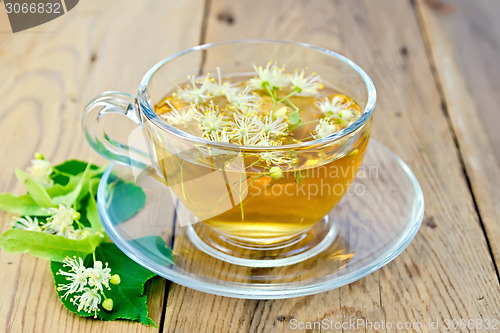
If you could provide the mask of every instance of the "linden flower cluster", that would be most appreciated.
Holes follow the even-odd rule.
[[[83,226],[79,222],[80,214],[72,208],[63,203],[56,208],[50,208],[46,210],[50,214],[45,221],[40,221],[35,217],[26,216],[22,217],[15,217],[13,221],[13,228],[31,231],[43,232],[48,234],[62,236],[69,239],[79,240],[83,239],[92,234],[92,230]],[[49,186],[54,183],[49,177],[53,170],[51,163],[45,160],[41,154],[35,154],[35,158],[32,162],[32,166],[27,169],[30,171],[30,176],[40,184]]]
[[[116,274],[111,277],[111,270],[106,262],[104,265],[101,261],[94,261],[93,267],[85,267],[81,258],[74,257],[72,258],[66,257],[63,262],[63,267],[69,268],[69,272],[61,269],[57,272],[57,275],[63,275],[68,282],[65,284],[59,284],[57,290],[65,292],[62,298],[67,299],[68,296],[72,295],[71,302],[78,307],[77,311],[84,311],[88,313],[94,312],[94,317],[97,317],[97,312],[100,311],[99,304],[106,310],[110,312],[113,308],[113,300],[105,297],[104,288],[111,290],[109,283],[116,284],[121,283],[120,276]]]
[[[184,87],[179,87],[173,96],[183,102],[185,106],[179,109],[167,100],[169,106],[171,110],[161,116],[171,125],[187,125],[195,120],[202,137],[212,141],[251,146],[281,145],[281,139],[289,134],[289,123],[287,118],[288,108],[271,109],[266,112],[261,107],[264,101],[255,91],[266,87],[266,81],[271,88],[276,90],[291,85],[297,95],[316,93],[318,88],[319,78],[304,78],[304,72],[292,75],[285,75],[282,68],[269,64],[265,69],[255,67],[260,77],[252,79],[246,84],[237,84],[222,80],[220,69],[217,69],[217,77],[213,78],[209,76],[197,80],[193,77],[189,77],[190,84]]]
[[[293,110],[293,106],[283,106],[277,109],[276,104],[284,102],[294,95],[312,96],[317,94],[322,85],[318,76],[305,76],[305,70],[291,74],[284,74],[284,67],[279,67],[270,62],[265,68],[254,66],[257,76],[242,84],[237,84],[222,80],[220,69],[217,68],[217,78],[208,76],[197,80],[193,77],[189,77],[190,84],[179,88],[172,96],[185,104],[177,109],[170,101],[166,101],[170,108],[170,112],[160,115],[171,125],[189,127],[192,122],[196,122],[197,127],[203,138],[217,142],[253,146],[279,146],[290,131],[290,123],[287,115]],[[292,164],[296,160],[285,153],[263,153],[259,158],[267,164]],[[274,105],[269,111],[262,107],[264,100],[256,91],[268,91]],[[278,98],[278,92],[285,89],[289,94],[284,98]]]
[[[229,80],[223,80],[219,67],[215,78],[209,75],[199,78],[188,76],[189,83],[180,87],[167,99],[160,115],[168,124],[181,127],[185,130],[211,141],[249,146],[273,147],[282,145],[286,142],[299,142],[302,138],[293,138],[295,129],[302,126],[300,110],[293,102],[293,97],[312,97],[315,102],[311,102],[321,117],[315,130],[310,134],[310,138],[323,138],[350,124],[357,116],[351,108],[351,102],[338,97],[331,99],[320,100],[320,91],[325,86],[318,75],[307,75],[304,69],[286,74],[284,66],[280,67],[276,63],[270,62],[265,67],[253,65],[256,76],[244,82],[233,83]],[[298,160],[289,154],[277,151],[270,151],[258,154],[258,159],[268,166],[294,165]]]
[[[50,162],[45,160],[43,155],[39,153],[35,153],[35,159],[31,161],[33,165],[27,169],[31,177],[45,188],[47,188],[53,185],[53,180],[49,176],[52,174],[53,170],[52,166]]]
[[[322,101],[316,102],[315,106],[324,114],[324,118],[321,118],[315,129],[315,132],[310,134],[315,138],[324,138],[334,133],[340,129],[347,127],[355,121],[360,115],[359,109],[353,107],[355,103],[339,96],[335,96],[331,101],[327,97]]]
[[[60,204],[58,208],[50,208],[47,210],[51,215],[44,221],[40,221],[35,217],[26,216],[15,218],[13,222],[13,228],[31,231],[43,232],[48,234],[62,236],[69,239],[79,240],[83,239],[92,234],[92,229],[80,225],[78,221],[81,215],[71,207],[69,207],[64,204]],[[75,223],[81,228],[75,229],[74,225]]]

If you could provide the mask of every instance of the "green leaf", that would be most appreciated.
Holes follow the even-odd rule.
[[[95,165],[90,163],[78,160],[68,160],[58,165],[53,167],[58,172],[70,175],[78,175],[84,172],[87,168],[89,164],[90,164],[90,169],[93,170],[97,170],[100,168],[99,167]]]
[[[126,182],[117,178],[109,188],[109,195],[106,199],[106,203],[109,208],[108,212],[114,221],[125,222],[143,208],[146,198],[145,194],[142,188],[130,182]]]
[[[80,181],[81,177],[79,176],[74,176],[70,175],[72,176],[67,177],[66,176],[67,180],[64,185],[58,183],[54,183],[54,185],[49,188],[45,189],[50,197],[53,198],[66,195],[72,191],[73,191]]]
[[[40,206],[46,208],[54,207],[55,206],[47,192],[45,188],[38,182],[32,178],[28,174],[18,169],[15,171],[19,180],[24,183],[27,190],[32,199]]]
[[[171,248],[166,246],[164,241],[161,237],[155,236],[146,236],[141,238],[128,241],[135,248],[141,247],[144,252],[150,253],[151,257],[156,263],[166,265],[170,265],[174,263],[173,253]]]
[[[70,176],[78,176],[82,174],[86,169],[89,164],[92,177],[100,177],[105,170],[107,166],[100,167],[96,165],[87,162],[76,160],[68,160],[58,165],[53,167],[54,171],[51,177],[55,184],[62,185],[66,185],[73,178]]]
[[[7,252],[14,253],[23,253],[28,252],[34,256],[53,261],[58,261],[62,262],[65,257],[79,256],[83,257],[90,253],[94,252],[99,243],[103,240],[102,236],[95,234],[89,236],[81,240],[76,240],[68,239],[62,236],[52,235],[43,232],[14,229],[10,229],[0,235],[0,248]]]
[[[52,203],[59,204],[64,203],[69,206],[73,205],[73,203],[79,199],[83,198],[88,192],[88,182],[92,175],[89,173],[90,169],[90,164],[88,164],[84,172],[80,175],[76,176],[72,176],[73,179],[77,178],[79,181],[70,192],[64,195],[52,198]],[[70,181],[68,184],[71,183],[71,178]]]
[[[0,194],[0,210],[8,211],[15,214],[22,216],[30,215],[31,216],[46,216],[50,215],[47,210],[41,207],[32,199],[30,195],[26,194],[17,197],[9,193]]]
[[[98,179],[92,179],[89,183],[89,193],[90,193],[86,208],[86,217],[90,224],[90,227],[95,230],[101,230],[102,226],[98,212],[96,199],[95,199],[97,188],[96,190],[96,186],[100,183]]]
[[[298,111],[292,111],[288,116],[288,118],[290,125],[295,126],[299,124],[301,120],[300,115]]]
[[[106,297],[112,299],[114,304],[112,311],[107,311],[101,308],[97,315],[102,320],[110,321],[120,319],[125,319],[139,322],[145,325],[151,325],[156,326],[152,319],[148,317],[147,298],[144,291],[146,282],[157,275],[137,264],[120,251],[114,244],[107,243],[103,243],[96,249],[95,254],[96,259],[104,263],[108,263],[111,270],[111,275],[118,274],[121,279],[120,284],[116,285],[110,284],[111,290],[104,290]],[[70,302],[70,297],[63,299],[64,291],[58,291],[58,294],[65,307],[70,311],[84,317],[93,316],[93,313],[87,313],[83,311],[78,311],[77,306]],[[57,285],[67,283],[63,275],[57,275],[58,269],[67,270],[61,263],[51,262],[51,269],[57,290]],[[90,255],[84,260],[86,267],[93,267],[93,257]]]

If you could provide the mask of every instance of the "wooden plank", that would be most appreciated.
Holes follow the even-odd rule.
[[[417,4],[422,20],[424,31],[428,39],[431,53],[435,61],[436,68],[441,78],[450,81],[452,75],[457,75],[452,78],[458,80],[460,86],[445,87],[452,84],[447,82],[442,83],[444,92],[448,99],[457,99],[448,90],[453,87],[456,94],[463,90],[463,94],[472,100],[471,108],[475,112],[459,114],[461,116],[471,116],[482,120],[483,130],[487,133],[497,157],[500,161],[500,133],[496,127],[500,119],[497,109],[500,102],[499,85],[500,67],[498,66],[500,39],[500,23],[497,18],[500,8],[500,2],[493,0],[483,0],[471,2],[464,0],[457,0],[442,2],[427,0],[418,0]],[[450,64],[443,63],[448,56]],[[459,113],[450,110],[450,116]],[[443,73],[450,70],[454,72],[447,74]]]
[[[286,4],[261,0],[246,2],[212,1],[209,15],[206,41],[247,38],[272,38],[305,41],[339,51],[361,65],[375,81],[379,97],[375,120],[373,136],[390,147],[408,163],[421,183],[426,200],[426,215],[420,232],[406,251],[392,263],[368,277],[342,288],[313,296],[273,301],[253,301],[232,299],[204,294],[176,285],[170,288],[164,325],[167,331],[190,332],[200,331],[285,332],[290,330],[290,320],[295,319],[302,322],[323,320],[345,321],[351,318],[391,322],[421,322],[423,326],[414,331],[431,331],[427,325],[431,320],[460,319],[498,318],[500,302],[498,281],[467,183],[460,166],[459,156],[447,121],[441,110],[441,104],[414,11],[408,1],[290,1]]]
[[[174,2],[142,1],[125,4],[114,0],[106,2],[88,0],[80,2],[71,12],[55,20],[24,32],[11,34],[4,10],[0,10],[0,93],[2,104],[0,121],[2,166],[0,170],[0,191],[21,193],[23,189],[15,180],[14,169],[18,167],[24,168],[28,166],[34,152],[41,151],[54,163],[70,158],[91,159],[103,163],[86,143],[80,126],[81,110],[92,97],[106,90],[119,90],[135,93],[142,76],[150,66],[165,57],[198,43],[201,26],[203,0],[193,0]],[[41,332],[152,332],[158,329],[124,321],[110,323],[79,318],[63,308],[54,291],[52,278],[47,262],[25,255],[12,255],[0,251],[0,280],[4,289],[0,296],[0,332],[36,331]],[[162,313],[165,281],[158,278],[147,293],[153,320],[159,324]],[[5,215],[0,222],[0,230],[8,228],[9,219]],[[127,125],[126,121],[119,126]]]
[[[417,1],[419,12],[422,19],[422,29],[427,41],[437,77],[440,83],[443,98],[447,106],[447,111],[457,139],[457,143],[462,154],[464,165],[489,242],[498,267],[500,259],[500,133],[497,128],[500,121],[498,110],[500,99],[498,88],[500,84],[500,67],[498,66],[500,38],[500,23],[497,18],[500,8],[500,1],[479,1],[472,3],[467,1],[457,0],[449,4],[446,11],[432,6],[433,2]]]

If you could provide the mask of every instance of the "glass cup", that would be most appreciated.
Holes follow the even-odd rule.
[[[219,259],[236,264],[253,267],[269,267],[286,265],[302,261],[322,251],[332,243],[337,235],[334,221],[328,220],[328,214],[347,192],[362,161],[371,131],[372,115],[376,100],[375,88],[367,74],[352,61],[336,53],[319,47],[297,42],[258,40],[238,40],[202,45],[182,52],[161,61],[149,70],[140,83],[138,97],[118,92],[107,92],[93,99],[83,112],[83,128],[90,145],[100,154],[110,160],[143,170],[151,170],[155,177],[160,177],[179,200],[178,211],[185,211],[183,227],[191,242],[198,248]],[[352,98],[363,110],[362,115],[351,125],[327,137],[299,143],[268,147],[247,146],[209,141],[182,131],[169,125],[155,113],[155,106],[173,91],[178,83],[185,82],[188,75],[206,76],[219,70],[227,74],[248,76],[253,70],[253,64],[264,65],[270,61],[275,61],[290,68],[303,68],[319,74],[329,87]],[[126,116],[139,126],[145,138],[148,152],[115,141],[106,134],[100,121],[102,116],[114,113]],[[255,162],[264,156],[268,159],[292,158],[297,162],[292,165],[283,165],[276,169],[255,167]]]

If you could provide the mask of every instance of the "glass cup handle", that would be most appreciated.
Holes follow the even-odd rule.
[[[116,141],[109,137],[103,128],[100,122],[102,116],[109,114],[119,114],[124,116],[131,120],[142,129],[142,123],[138,113],[137,101],[135,96],[125,93],[111,91],[99,95],[95,98],[85,107],[82,118],[82,126],[86,137],[89,143],[94,150],[106,159],[131,167],[146,168],[148,163],[144,161],[150,160],[150,154],[141,150]]]

